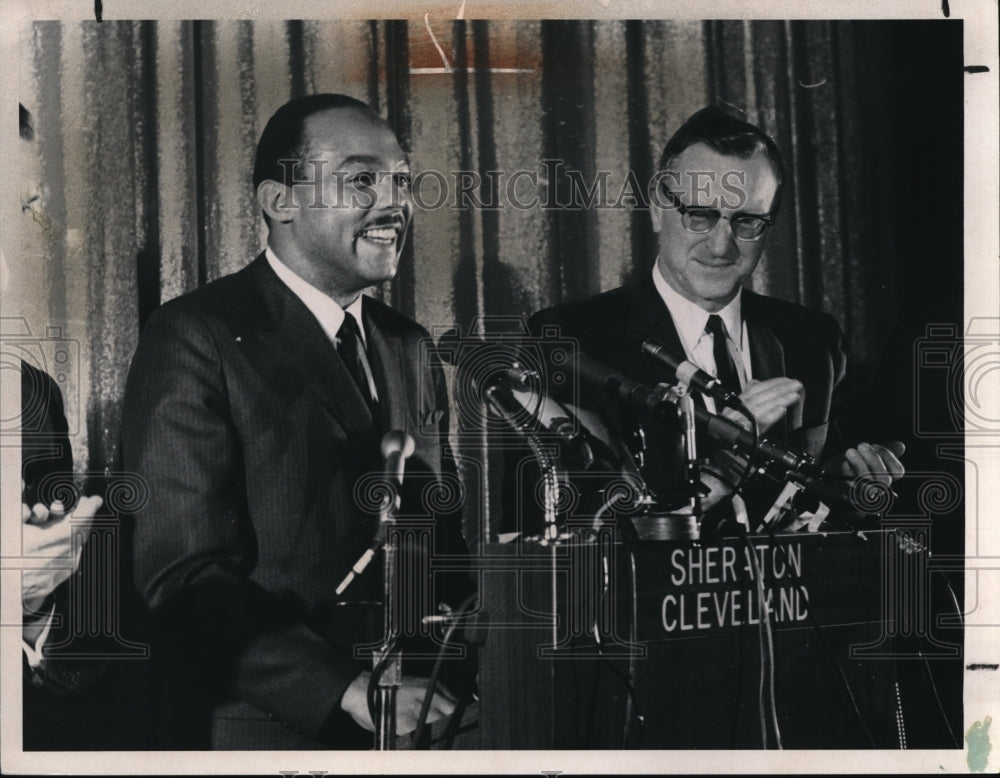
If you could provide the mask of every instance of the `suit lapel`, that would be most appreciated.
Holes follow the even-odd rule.
[[[240,314],[247,323],[244,350],[248,357],[278,382],[288,381],[289,372],[297,372],[309,390],[326,410],[348,431],[363,431],[371,425],[372,417],[347,368],[312,313],[275,275],[262,254],[246,269],[258,294],[259,306],[248,305]]]
[[[407,400],[418,388],[407,385],[402,341],[398,333],[393,331],[379,314],[376,302],[365,297],[362,308],[372,370],[379,393],[383,429],[409,431]]]
[[[755,295],[744,290],[742,302],[743,317],[747,327],[751,357],[752,374],[755,380],[764,380],[787,375],[785,361],[784,348],[774,331],[770,321],[763,315]],[[791,408],[773,427],[768,437],[787,440],[789,430],[798,428],[802,422],[802,402]]]
[[[645,337],[651,336],[678,355],[683,356],[685,352],[678,333],[668,309],[650,278],[642,281],[634,287],[630,317],[629,334],[638,343]],[[743,291],[742,314],[747,326],[753,379],[762,380],[786,375],[784,348],[754,294]],[[776,439],[787,439],[788,430],[798,428],[802,422],[802,403],[792,408],[770,431],[769,437]],[[664,379],[663,371],[650,365],[647,358],[637,355],[632,363],[636,371],[630,374],[653,383]]]
[[[640,344],[645,338],[652,338],[677,355],[684,357],[684,349],[669,311],[656,289],[651,278],[643,280],[633,288],[632,300],[628,330],[630,342],[626,347],[627,352],[633,355],[630,360],[635,370],[629,374],[653,383],[665,380],[665,369],[657,367],[652,360],[641,353]]]

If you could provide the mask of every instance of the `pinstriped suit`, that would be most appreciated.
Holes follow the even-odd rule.
[[[170,677],[188,685],[194,704],[180,703],[167,727],[168,746],[227,748],[305,748],[335,745],[367,748],[371,742],[339,710],[340,696],[365,664],[354,658],[353,644],[375,637],[349,616],[354,610],[337,605],[333,590],[373,538],[375,517],[357,506],[358,479],[381,468],[378,446],[382,430],[399,429],[411,433],[417,446],[406,472],[437,482],[446,457],[447,405],[441,376],[419,357],[423,328],[374,300],[364,299],[363,316],[382,417],[375,420],[336,351],[307,307],[279,280],[262,255],[244,269],[163,305],[148,321],[129,374],[123,417],[123,453],[126,467],[139,473],[149,483],[149,501],[135,518],[135,575],[138,588],[171,640]],[[345,598],[354,601],[379,599],[379,576],[370,574],[354,583]],[[436,538],[455,550],[460,544],[455,512],[438,521]]]

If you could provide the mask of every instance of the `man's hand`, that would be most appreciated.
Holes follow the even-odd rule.
[[[396,731],[398,735],[408,734],[416,729],[420,712],[428,682],[427,679],[403,675],[396,697]],[[367,691],[371,675],[369,671],[363,671],[351,684],[345,692],[341,700],[341,708],[352,716],[357,724],[368,731],[374,732],[374,725],[369,714],[367,699]],[[438,682],[428,713],[426,723],[428,724],[452,714],[457,700]]]
[[[778,377],[761,381],[751,381],[739,397],[742,403],[756,419],[759,433],[762,434],[783,417],[789,408],[804,398],[804,386],[797,380],[785,377]],[[722,415],[728,419],[746,427],[748,423],[744,416],[730,409],[725,409]]]
[[[852,481],[861,477],[867,477],[887,486],[904,475],[905,469],[899,459],[905,452],[905,445],[899,441],[891,441],[884,446],[876,444],[861,443],[855,448],[848,449],[841,458],[833,460],[826,469],[832,472],[837,472]]]
[[[74,533],[87,531],[103,501],[100,496],[85,496],[80,499],[74,511],[61,519],[51,516],[49,509],[39,503],[33,509],[22,503],[22,547],[24,555],[37,564],[22,571],[22,601],[25,612],[32,613],[39,609],[47,596],[51,593],[72,574],[78,565],[81,545],[74,549]]]

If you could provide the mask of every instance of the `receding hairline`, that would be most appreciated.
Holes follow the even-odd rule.
[[[721,150],[707,140],[698,138],[674,154],[668,159],[664,160],[660,167],[659,173],[667,172],[680,156],[691,150],[700,146],[724,159],[732,159],[745,161],[760,157],[767,161],[780,187],[783,182],[781,161],[775,159],[765,143],[757,138],[754,145],[745,154],[738,151]]]
[[[303,158],[310,154],[315,154],[327,149],[318,145],[312,135],[310,122],[318,121],[317,118],[329,112],[338,112],[353,111],[360,117],[367,120],[372,125],[379,127],[388,132],[400,150],[404,160],[409,164],[409,155],[403,149],[395,132],[390,124],[385,119],[368,107],[363,108],[359,106],[347,105],[349,106],[334,106],[323,108],[304,117],[302,123],[300,150]],[[351,156],[360,157],[370,157],[371,155],[360,154]]]

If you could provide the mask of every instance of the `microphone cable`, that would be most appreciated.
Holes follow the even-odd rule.
[[[938,712],[942,719],[954,748],[962,748],[961,741],[956,736],[946,713],[933,675],[928,656],[920,649],[919,640],[916,646],[917,652],[920,658],[931,689]],[[963,614],[959,605],[956,593],[946,572],[940,569],[928,568],[932,572],[937,572],[944,581],[953,605],[963,636],[965,631]]]
[[[741,531],[740,536],[744,542],[745,548],[753,567],[758,597],[758,633],[761,668],[758,701],[762,740],[764,749],[768,748],[767,728],[766,724],[767,718],[764,689],[765,685],[765,676],[768,680],[771,720],[778,749],[783,750],[780,728],[777,716],[774,675],[775,665],[772,628],[770,622],[770,609],[765,600],[765,593],[762,570],[749,536],[745,531]]]
[[[425,730],[427,717],[443,664],[445,649],[451,642],[455,632],[461,620],[461,616],[467,612],[478,598],[478,592],[473,592],[464,599],[456,610],[449,614],[455,616],[445,631],[425,691],[418,717],[417,725],[411,736],[411,741],[414,747],[418,747]],[[460,706],[456,705],[456,711],[461,711]]]
[[[811,625],[816,631],[825,650],[838,673],[842,685],[850,702],[856,718],[870,747],[878,748],[860,710],[857,700],[848,678],[821,625],[811,607],[806,608]],[[782,555],[786,567],[791,574],[803,597],[807,597],[807,592],[798,573],[789,558],[784,545],[770,525],[765,525],[765,531]]]
[[[636,749],[640,748],[645,732],[645,718],[641,711],[635,691],[634,683],[637,670],[637,652],[630,650],[629,659],[629,674],[627,680],[628,702],[626,708],[626,719],[623,732],[623,748],[628,748],[628,737],[630,733],[632,717],[632,712],[630,708],[634,707],[634,716],[638,724],[639,734],[635,744]],[[628,552],[630,575],[631,613],[629,635],[629,640],[632,645],[638,646],[638,628],[637,567],[634,547],[630,544]]]
[[[393,636],[387,647],[386,651],[374,668],[369,679],[367,690],[367,702],[370,716],[373,723],[376,721],[376,691],[380,680],[389,665],[392,655],[398,644],[398,636]]]
[[[636,564],[634,548],[630,543],[628,549],[630,580],[630,602],[628,672],[624,672],[614,665],[610,657],[605,654],[596,623],[594,627],[594,637],[598,653],[602,660],[602,664],[624,683],[626,688],[626,706],[622,737],[622,748],[628,748],[628,741],[633,719],[639,724],[639,735],[634,747],[640,746],[645,733],[645,718],[642,713],[635,688],[636,662],[637,651],[633,649],[638,646],[637,629],[638,616],[637,609],[637,581]],[[602,600],[607,596],[609,587],[607,569],[607,553],[601,555],[605,568],[605,585],[602,592]],[[617,499],[614,495],[600,508],[599,512],[607,509]]]
[[[954,733],[945,711],[930,666],[928,658],[920,649],[918,644],[917,651],[922,661],[924,669],[931,687],[932,693],[934,697],[938,712],[943,720],[949,736],[954,748],[962,748],[961,743]]]

